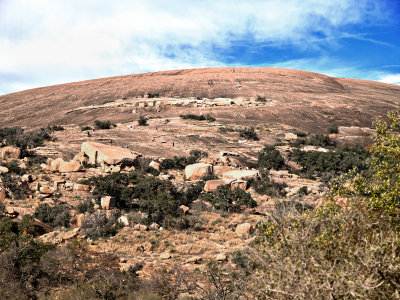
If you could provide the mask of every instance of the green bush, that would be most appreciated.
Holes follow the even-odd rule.
[[[92,130],[92,127],[90,126],[83,126],[82,128],[81,126],[81,131],[88,131]]]
[[[332,147],[336,146],[336,142],[333,140],[327,135],[320,134],[317,134],[310,136],[306,143],[306,144],[315,146],[326,147]]]
[[[135,171],[128,174],[120,173],[113,173],[106,176],[93,177],[81,182],[93,186],[92,195],[99,201],[102,196],[112,196],[116,198],[116,206],[121,209],[125,209],[129,211],[140,211],[146,214],[146,222],[150,224],[154,222],[160,223],[166,218],[174,218],[179,217],[178,209],[180,205],[184,205],[189,206],[193,200],[197,199],[203,187],[191,186],[184,192],[178,191],[174,185],[169,180],[162,180],[153,176],[146,176],[142,173]]]
[[[111,129],[111,127],[113,127],[117,126],[110,121],[104,121],[96,120],[95,119],[94,124],[95,129]]]
[[[257,141],[259,140],[259,138],[256,133],[254,128],[252,127],[251,127],[239,131],[239,136],[248,140],[252,140]]]
[[[62,126],[58,125],[54,125],[52,126],[48,126],[48,129],[51,131],[63,131],[66,129]]]
[[[263,150],[258,153],[258,161],[257,165],[259,168],[268,169],[268,170],[273,169],[278,170],[284,167],[285,163],[284,159],[280,153],[276,148],[272,146],[268,146],[263,148]]]
[[[291,159],[302,166],[302,173],[316,173],[317,175],[321,175],[325,173],[329,173],[338,175],[347,172],[355,167],[359,171],[367,169],[367,160],[370,154],[360,146],[356,146],[351,148],[345,147],[337,148],[335,152],[331,151],[327,152],[309,151],[302,151],[298,149],[294,149],[290,154]]]
[[[142,116],[141,115],[138,121],[138,125],[141,126],[146,126],[148,125],[147,120],[147,119]]]
[[[91,199],[87,199],[85,200],[80,202],[77,206],[78,211],[81,213],[93,213],[94,211],[94,204],[92,200]]]
[[[335,134],[339,133],[338,125],[334,124],[332,124],[328,129],[328,134]]]
[[[34,216],[38,219],[54,227],[61,226],[66,227],[70,227],[70,222],[71,216],[68,207],[65,205],[59,205],[51,206],[46,203],[39,205],[35,211]]]
[[[190,119],[200,121],[204,121],[206,120],[210,122],[214,122],[216,119],[209,115],[204,116],[202,115],[198,116],[198,115],[191,114],[187,114],[185,115],[180,115],[180,118],[185,119]]]
[[[40,146],[42,146],[44,142],[52,139],[50,135],[52,131],[47,128],[43,128],[26,133],[25,133],[23,129],[19,127],[10,127],[12,128],[4,127],[0,127],[0,141],[6,141],[8,145],[11,145],[20,148],[22,152],[22,156],[29,156],[30,154],[28,150],[30,148],[34,148]]]
[[[161,168],[165,170],[172,169],[183,169],[188,165],[196,163],[200,159],[208,156],[208,153],[200,150],[191,150],[189,156],[187,157],[183,156],[179,157],[175,156],[171,159],[165,159],[162,161],[160,163]]]
[[[260,174],[261,178],[254,180],[249,182],[250,185],[254,187],[255,191],[259,194],[263,195],[267,195],[275,197],[282,197],[286,195],[286,191],[284,189],[288,186],[284,183],[278,183],[271,180],[269,176],[269,171],[266,169],[260,169]]]
[[[202,194],[200,197],[203,201],[207,201],[211,203],[215,209],[219,211],[234,212],[240,212],[242,209],[242,207],[254,207],[257,205],[256,201],[252,198],[250,194],[239,188],[235,188],[233,191],[230,189],[230,185],[223,185],[218,187],[216,191],[209,193]]]

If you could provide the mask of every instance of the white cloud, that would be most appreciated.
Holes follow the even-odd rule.
[[[0,93],[14,91],[22,87],[31,87],[92,78],[152,71],[182,68],[218,66],[224,65],[217,58],[214,47],[228,48],[237,40],[252,37],[255,41],[275,45],[289,43],[308,48],[307,40],[315,39],[314,34],[317,30],[326,42],[335,43],[335,37],[341,38],[340,28],[347,25],[385,18],[384,7],[372,0],[285,0],[242,0],[205,0],[201,1],[187,0],[156,0],[138,1],[122,0],[110,1],[106,0],[68,1],[34,0],[2,0],[0,4],[0,74],[12,74],[20,79],[4,81],[0,89]]]
[[[378,80],[381,82],[391,84],[395,84],[400,85],[400,74],[385,74],[387,75],[382,75],[380,79]]]

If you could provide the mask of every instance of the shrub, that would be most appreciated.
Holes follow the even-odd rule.
[[[138,125],[141,126],[145,126],[149,125],[147,123],[147,119],[142,116],[141,115],[138,121]]]
[[[254,207],[257,205],[256,201],[252,198],[250,194],[239,188],[235,188],[232,192],[229,185],[218,186],[217,190],[211,193],[206,193],[201,195],[201,199],[209,202],[213,205],[215,209],[219,211],[236,212],[240,212],[243,206],[248,207]]]
[[[337,134],[339,132],[338,125],[334,124],[332,124],[328,129],[328,134]]]
[[[223,133],[231,132],[235,132],[236,130],[234,128],[226,127],[219,127],[218,130]]]
[[[87,131],[92,130],[92,127],[88,126],[83,126],[82,128],[81,126],[81,131]]]
[[[190,114],[186,114],[188,115],[181,115],[179,116],[183,119],[190,119],[200,121],[204,121],[206,120],[210,122],[214,122],[216,119],[209,115],[203,116],[204,115],[197,116],[199,115]]]
[[[13,199],[25,199],[27,193],[29,189],[29,188],[26,184],[21,185],[18,176],[9,173],[5,173],[0,176],[1,181],[4,188],[11,193]]]
[[[272,169],[278,170],[285,166],[284,158],[282,156],[279,151],[272,146],[268,146],[263,148],[263,150],[258,153],[258,161],[257,166],[260,168],[264,168],[269,170]]]
[[[242,138],[246,138],[244,139],[258,141],[259,139],[256,133],[254,128],[252,126],[251,128],[247,128],[239,131],[239,136]]]
[[[82,225],[82,230],[85,235],[94,240],[95,240],[101,237],[106,238],[115,235],[118,231],[120,227],[117,221],[121,214],[118,209],[112,209],[109,217],[107,218],[106,212],[102,210],[99,210],[83,220]]]
[[[118,208],[130,210],[140,211],[146,214],[146,222],[150,224],[154,222],[161,223],[166,218],[175,218],[179,216],[178,209],[180,205],[184,205],[189,206],[193,200],[197,198],[201,191],[202,187],[193,186],[188,188],[185,193],[178,191],[174,185],[169,180],[162,180],[153,176],[146,176],[142,173],[135,171],[128,174],[118,173],[113,173],[107,176],[91,177],[83,182],[93,186],[92,194],[98,201],[103,196],[109,195],[116,198],[116,204]]]
[[[12,160],[8,162],[2,162],[1,165],[8,168],[10,173],[16,174],[17,175],[21,175],[25,174],[25,171],[19,167],[19,161],[17,160]]]
[[[62,126],[58,125],[54,125],[52,126],[48,126],[48,129],[51,131],[63,131],[66,129]]]
[[[286,191],[284,190],[287,186],[286,183],[279,183],[275,182],[270,179],[269,170],[265,169],[260,169],[260,174],[261,178],[254,180],[250,180],[249,184],[254,187],[255,191],[259,194],[263,195],[267,195],[275,197],[282,197],[286,195]]]
[[[265,103],[267,101],[265,96],[263,97],[259,95],[257,95],[256,100],[258,102],[260,102]]]
[[[104,121],[96,120],[95,119],[94,124],[95,129],[111,129],[112,125],[113,127],[117,126],[110,121]]]
[[[35,211],[34,216],[38,219],[54,227],[61,226],[66,227],[70,227],[70,222],[71,216],[68,207],[65,205],[59,205],[51,206],[46,203],[39,205]]]
[[[30,154],[27,148],[34,148],[40,146],[42,146],[45,141],[52,139],[50,135],[52,131],[47,128],[43,128],[26,133],[25,133],[23,129],[19,127],[13,127],[9,128],[5,127],[4,128],[0,127],[0,141],[6,140],[7,144],[15,146],[21,149],[22,153],[22,156],[29,156]]]
[[[327,147],[332,146],[332,147],[336,146],[336,142],[331,139],[330,138],[328,135],[318,134],[314,135],[313,135],[307,140],[307,144],[310,145],[323,147]]]
[[[334,152],[302,151],[298,149],[294,149],[290,154],[290,158],[302,166],[302,172],[313,174],[314,172],[321,176],[324,173],[329,173],[338,175],[347,172],[355,167],[359,171],[367,169],[367,159],[371,155],[360,146],[356,146],[351,148],[345,147],[339,148]]]
[[[93,213],[94,211],[94,204],[92,200],[91,199],[87,199],[85,200],[80,202],[77,206],[78,211],[81,213]]]
[[[190,155],[187,157],[182,156],[180,157],[175,156],[171,159],[164,159],[164,160],[160,162],[160,166],[164,169],[166,170],[171,169],[183,169],[188,165],[196,163],[200,159],[208,156],[208,153],[200,150],[194,150],[190,151]]]

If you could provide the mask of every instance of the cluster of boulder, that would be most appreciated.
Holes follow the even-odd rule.
[[[248,186],[248,181],[253,180],[259,178],[259,172],[256,170],[231,170],[226,172],[222,173],[222,179],[214,180],[208,180],[205,185],[204,190],[208,192],[212,192],[216,190],[218,186],[223,185],[230,184],[232,190],[236,188],[240,188],[246,190]],[[185,171],[185,179],[192,181],[201,180],[205,177],[215,174],[214,170],[215,166],[205,163],[197,163],[186,166]]]

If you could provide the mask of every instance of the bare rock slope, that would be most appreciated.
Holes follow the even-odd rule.
[[[29,128],[41,127],[48,124],[87,124],[96,119],[105,119],[122,123],[131,121],[136,118],[132,115],[132,107],[141,101],[141,97],[148,95],[157,99],[176,97],[177,98],[214,99],[218,98],[245,99],[265,98],[265,105],[259,106],[254,105],[250,106],[242,105],[234,107],[225,106],[186,108],[181,106],[149,107],[143,109],[143,114],[168,117],[190,112],[211,113],[221,121],[248,124],[263,122],[278,123],[303,130],[316,131],[334,122],[342,126],[356,125],[362,127],[370,126],[372,118],[382,116],[389,110],[398,108],[400,104],[400,86],[362,80],[335,78],[311,72],[273,68],[206,68],[202,69],[179,70],[122,76],[84,81],[33,89],[6,95],[0,96],[0,126],[12,126],[16,125]]]

